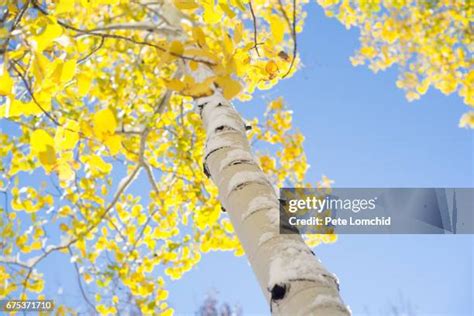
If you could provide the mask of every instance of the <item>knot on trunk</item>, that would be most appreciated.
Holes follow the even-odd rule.
[[[270,291],[271,293],[271,300],[274,301],[280,300],[283,299],[287,291],[287,285],[285,284],[275,284]]]

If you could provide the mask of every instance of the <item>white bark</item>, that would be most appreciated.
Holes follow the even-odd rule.
[[[204,164],[205,171],[219,188],[219,198],[229,216],[270,307],[273,315],[326,315],[331,316],[350,315],[349,311],[340,298],[336,277],[325,269],[299,235],[295,234],[279,234],[279,203],[277,195],[271,183],[259,166],[251,150],[246,134],[245,124],[236,110],[221,94],[217,88],[212,96],[200,98],[196,101],[207,135]],[[212,74],[201,66],[198,71],[192,73],[195,79],[199,81]]]

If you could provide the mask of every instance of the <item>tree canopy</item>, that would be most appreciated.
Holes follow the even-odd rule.
[[[304,15],[300,6],[278,1],[220,1],[217,6],[211,1],[158,2],[106,0],[92,1],[62,0],[41,2],[24,0],[1,2],[3,24],[1,50],[0,116],[9,132],[0,134],[1,189],[5,199],[0,218],[1,245],[0,252],[0,298],[21,294],[23,298],[40,297],[45,285],[40,266],[55,252],[69,256],[88,307],[100,313],[111,313],[133,307],[144,313],[173,313],[167,303],[166,278],[178,279],[199,261],[202,253],[214,250],[227,250],[241,256],[243,251],[228,219],[217,200],[217,190],[202,170],[204,135],[199,116],[193,108],[193,97],[208,95],[211,83],[221,88],[226,98],[250,99],[254,89],[269,89],[282,77],[293,73],[298,62],[293,55],[295,33],[301,30]],[[275,185],[303,185],[307,164],[302,147],[304,137],[292,127],[291,111],[286,108],[282,99],[270,100],[263,118],[248,120],[249,136],[252,140],[269,144],[259,155],[260,166],[274,179]],[[198,83],[186,72],[201,65],[211,68],[215,76]],[[68,306],[60,306],[59,312],[67,312]],[[325,241],[333,241],[333,236],[325,236]]]
[[[474,108],[474,75],[472,55],[474,50],[474,32],[472,27],[474,8],[470,0],[361,0],[354,1],[337,0],[317,0],[328,16],[336,18],[348,28],[355,27],[360,30],[360,48],[351,59],[353,65],[361,65],[368,64],[369,68],[375,72],[386,69],[393,65],[399,65],[399,79],[396,83],[397,87],[405,90],[407,99],[411,101],[418,99],[432,87],[447,95],[455,93],[462,97],[466,105]],[[460,118],[459,126],[474,128],[474,111],[470,110]]]

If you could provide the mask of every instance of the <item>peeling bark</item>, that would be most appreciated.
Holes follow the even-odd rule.
[[[219,189],[219,198],[223,207],[227,212],[270,307],[272,315],[350,315],[348,308],[344,305],[339,295],[339,289],[336,277],[325,269],[299,235],[295,234],[279,234],[279,200],[274,188],[259,166],[255,157],[252,153],[246,134],[247,127],[235,108],[216,89],[213,95],[195,99],[207,134],[205,151],[204,169]],[[193,74],[196,80],[206,77],[206,71],[198,71]]]

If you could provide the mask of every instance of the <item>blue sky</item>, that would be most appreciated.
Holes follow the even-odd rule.
[[[266,100],[282,95],[294,112],[294,123],[306,136],[305,147],[311,167],[307,180],[314,183],[324,174],[335,180],[335,187],[474,187],[473,135],[471,131],[457,128],[458,119],[467,109],[458,96],[446,96],[432,89],[420,100],[408,103],[401,90],[396,87],[397,69],[375,74],[363,66],[353,67],[348,60],[358,46],[358,31],[348,31],[334,19],[328,19],[317,5],[312,4],[306,7],[309,12],[304,31],[299,37],[299,47],[304,67],[292,78],[282,82],[272,90],[263,92],[251,102],[238,105],[238,109],[248,118],[263,112]],[[457,316],[473,314],[473,236],[395,235],[342,235],[336,244],[319,246],[315,251],[326,266],[340,278],[342,297],[356,315],[385,315],[390,302],[397,303],[401,296],[412,304],[419,315],[443,315]],[[267,315],[269,310],[245,257],[237,258],[228,253],[211,253],[204,256],[199,265],[180,280],[170,285],[171,293],[170,299],[178,314],[193,313],[208,291],[217,289],[221,300],[242,305],[245,314]]]
[[[474,187],[473,131],[457,128],[458,119],[468,109],[457,96],[445,96],[431,89],[419,102],[407,103],[403,92],[395,86],[397,74],[396,68],[376,75],[363,66],[354,68],[348,60],[358,45],[358,33],[354,30],[348,31],[334,19],[328,19],[314,3],[306,7],[309,12],[304,32],[299,36],[299,48],[304,66],[294,77],[282,82],[272,90],[259,93],[251,103],[237,104],[238,109],[248,118],[263,113],[266,101],[282,95],[294,113],[294,123],[306,136],[305,147],[311,167],[307,180],[314,183],[324,174],[333,179],[336,187]],[[462,316],[473,315],[473,236],[369,235],[342,235],[336,244],[319,246],[315,251],[326,266],[340,278],[343,299],[357,315],[367,315],[364,311],[369,310],[372,315],[383,315],[391,302],[396,302],[401,295],[417,308],[417,315],[445,315]],[[269,310],[257,282],[245,257],[235,257],[229,253],[210,253],[204,255],[198,266],[177,281],[168,283],[171,304],[179,315],[194,314],[208,291],[217,290],[222,301],[241,305],[246,315],[269,315]],[[45,271],[48,284],[46,297],[58,297],[58,289],[63,288],[62,300],[76,305],[81,301],[73,267],[64,256],[56,254],[40,265],[39,270]]]

